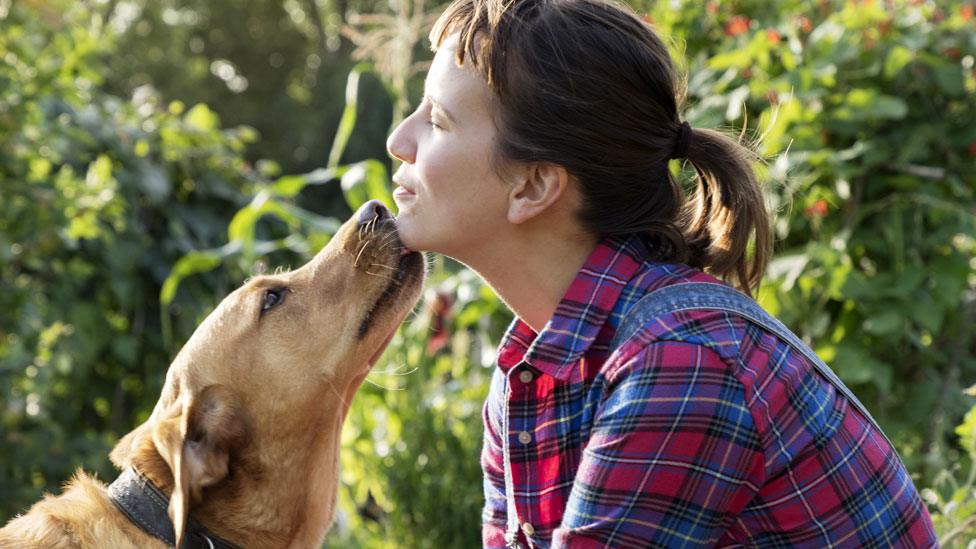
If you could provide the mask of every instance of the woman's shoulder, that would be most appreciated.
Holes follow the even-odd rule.
[[[631,360],[652,346],[657,350],[670,343],[674,346],[698,345],[705,348],[733,364],[741,357],[742,344],[768,336],[767,331],[749,321],[748,316],[737,311],[735,307],[716,308],[707,304],[712,299],[738,300],[736,296],[746,297],[744,302],[759,307],[750,298],[743,296],[722,281],[702,271],[683,264],[665,264],[648,262],[643,271],[621,295],[610,318],[614,331],[614,336],[610,344],[609,366]]]

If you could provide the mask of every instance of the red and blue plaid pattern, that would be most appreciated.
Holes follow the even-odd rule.
[[[772,334],[733,313],[699,310],[667,314],[638,332],[610,356],[609,345],[622,318],[641,297],[658,288],[684,282],[717,282],[714,278],[686,266],[648,262],[646,245],[637,237],[606,238],[593,251],[540,335],[516,319],[502,342],[484,416],[486,431],[481,463],[485,474],[484,546],[501,547],[516,543],[538,547],[754,546],[767,547],[928,547],[936,544],[932,522],[901,461],[880,432],[853,407],[802,356]]]

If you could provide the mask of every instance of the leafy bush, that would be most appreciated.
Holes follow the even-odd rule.
[[[923,489],[922,496],[933,509],[933,520],[942,546],[948,548],[972,548],[976,543],[976,405],[966,415],[963,423],[956,428],[960,444],[968,456],[968,468],[966,463],[957,463],[950,466],[948,470],[942,470],[937,474],[934,482],[936,489]],[[957,477],[964,474],[962,481]],[[972,395],[973,391],[969,389],[968,393]]]
[[[769,196],[777,210],[777,250],[759,301],[806,339],[868,405],[923,483],[959,456],[950,433],[968,406],[960,390],[976,378],[976,340],[971,329],[976,321],[976,169],[976,21],[971,4],[957,1],[939,2],[821,1],[812,10],[806,2],[779,1],[773,10],[765,2],[706,2],[674,10],[657,3],[649,15],[660,31],[676,38],[675,49],[689,59],[688,118],[699,125],[743,127],[751,119],[769,163],[764,170],[770,182]]]
[[[250,129],[221,130],[214,114],[203,104],[187,110],[179,103],[163,104],[150,88],[142,88],[128,101],[100,92],[101,75],[108,70],[92,58],[112,42],[76,22],[86,13],[72,8],[38,13],[21,3],[0,3],[0,151],[0,278],[5,291],[0,292],[0,456],[0,523],[38,499],[44,489],[54,491],[79,465],[110,479],[115,476],[106,456],[116,439],[146,417],[161,388],[165,370],[176,348],[161,337],[159,287],[176,260],[189,251],[223,242],[229,215],[240,207],[253,186],[240,152],[257,137]],[[215,295],[227,292],[226,276],[202,276],[188,285],[171,312],[175,323],[172,339],[183,342]]]

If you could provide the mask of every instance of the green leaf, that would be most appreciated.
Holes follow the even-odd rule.
[[[793,255],[785,255],[778,257],[770,262],[767,272],[769,277],[776,279],[782,279],[782,290],[787,291],[791,290],[811,259],[808,254],[795,254]]]
[[[219,119],[217,115],[204,104],[197,104],[186,113],[185,118],[187,125],[198,130],[206,132],[212,131],[218,128],[219,124]]]
[[[885,60],[883,72],[885,78],[890,79],[900,72],[904,67],[914,59],[914,55],[912,51],[902,45],[897,45],[890,50]]]
[[[889,377],[888,366],[872,357],[869,351],[862,347],[849,344],[839,344],[830,366],[845,383],[851,385],[858,385],[867,383],[872,381],[883,384],[885,379]]]
[[[841,288],[841,294],[846,298],[857,301],[867,299],[872,299],[882,295],[883,289],[866,277],[861,273],[857,271],[852,271],[847,278]]]
[[[870,316],[865,320],[863,326],[866,331],[875,335],[884,336],[893,334],[901,330],[904,325],[903,313],[899,310],[886,310]]]
[[[193,274],[210,271],[219,266],[222,259],[221,254],[215,251],[191,251],[178,260],[164,282],[160,294],[160,303],[164,308],[170,304],[175,296],[176,290],[183,279]]]
[[[367,175],[366,166],[362,163],[350,166],[341,179],[341,187],[347,203],[352,210],[356,211],[369,199],[366,184]]]
[[[365,161],[366,167],[366,183],[367,195],[369,199],[381,200],[390,210],[395,209],[395,205],[390,187],[390,182],[385,165],[381,161],[370,159]]]
[[[929,296],[927,295],[913,301],[912,306],[912,318],[918,326],[933,334],[938,332],[941,328],[944,320],[945,310]]]
[[[934,69],[935,80],[948,97],[962,97],[966,93],[964,72],[962,66],[957,63],[942,63]]]
[[[272,215],[287,223],[295,229],[298,225],[298,221],[281,203],[273,199],[267,190],[261,190],[249,204],[237,212],[228,227],[228,237],[230,241],[243,241],[245,253],[250,253],[255,239],[255,230],[257,222],[266,215]]]
[[[341,178],[341,186],[348,205],[354,212],[368,200],[379,200],[391,209],[395,208],[386,169],[382,163],[376,160],[372,159],[350,165]]]
[[[720,53],[711,57],[708,63],[709,67],[715,69],[736,68],[743,69],[749,67],[752,63],[752,56],[750,51],[746,49],[737,49],[731,51]]]
[[[963,423],[956,427],[955,432],[960,438],[960,442],[963,448],[967,449],[970,453],[976,453],[976,406],[973,406],[966,414],[964,418]]]
[[[348,76],[345,92],[345,105],[329,156],[327,167],[334,168],[338,166],[343,152],[356,123],[356,114],[357,110],[359,81],[361,73],[369,68],[369,64],[361,63],[352,68]]]
[[[289,198],[298,194],[307,184],[307,179],[303,176],[290,175],[281,177],[274,182],[272,189],[275,194],[282,197]]]
[[[908,111],[907,103],[901,98],[881,94],[872,89],[858,88],[850,91],[846,96],[844,105],[838,109],[836,115],[838,119],[845,120],[884,119],[900,119],[905,117]]]

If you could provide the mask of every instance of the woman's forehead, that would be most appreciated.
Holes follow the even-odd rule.
[[[425,94],[448,110],[456,118],[465,118],[478,113],[486,115],[490,90],[481,75],[475,71],[469,63],[458,67],[455,58],[457,40],[456,35],[451,35],[436,52],[425,82]]]

